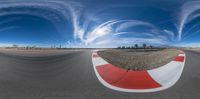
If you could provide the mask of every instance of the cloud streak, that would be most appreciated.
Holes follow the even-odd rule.
[[[131,44],[136,43],[146,43],[144,42],[151,43],[156,43],[158,44],[169,43],[173,40],[174,36],[174,34],[172,31],[166,30],[161,30],[157,27],[154,25],[147,22],[145,22],[137,20],[112,20],[105,22],[100,25],[87,35],[87,37],[85,41],[86,45],[91,44],[98,44],[98,45],[115,43],[119,45],[121,43]],[[148,28],[148,32],[143,32],[127,31],[129,27],[130,28],[136,28],[138,27],[146,27],[147,30]],[[131,35],[128,37],[123,37],[123,35]]]
[[[62,31],[66,23],[72,23],[73,28],[74,38],[79,38],[81,39],[83,35],[82,29],[79,27],[79,23],[80,13],[83,6],[80,3],[71,1],[57,0],[58,1],[52,0],[43,0],[45,1],[37,0],[32,1],[20,0],[8,0],[10,1],[4,0],[6,1],[2,0],[4,1],[0,1],[1,5],[0,8],[0,12],[1,10],[0,16],[3,16],[15,14],[20,14],[31,15],[41,17],[49,21],[54,24],[58,31],[63,32],[65,31]],[[11,21],[13,20],[8,20]],[[4,23],[3,21],[2,23]]]
[[[191,36],[189,36],[183,31],[186,25],[193,20],[199,17],[200,15],[198,12],[200,9],[200,1],[190,1],[185,3],[181,8],[178,25],[177,28],[178,34],[174,31],[167,28],[162,28],[155,24],[149,21],[149,22],[143,20],[135,19],[128,19],[124,18],[120,19],[115,18],[106,20],[99,20],[102,18],[97,18],[98,13],[102,14],[106,10],[110,7],[114,8],[117,7],[126,7],[126,5],[112,5],[108,7],[108,5],[104,7],[98,9],[93,12],[85,12],[85,6],[83,3],[67,0],[42,0],[44,1],[38,0],[31,1],[23,0],[4,0],[0,2],[1,3],[0,10],[0,17],[3,16],[15,14],[23,14],[36,16],[41,17],[45,19],[54,24],[54,25],[60,33],[65,33],[67,36],[65,29],[67,25],[65,24],[70,24],[73,29],[71,32],[74,41],[66,42],[69,45],[73,45],[73,42],[76,42],[77,45],[82,44],[83,46],[102,45],[116,45],[125,44],[142,43],[165,44],[171,44],[172,42],[176,42],[176,40],[180,41]],[[13,21],[20,20],[19,18],[13,18],[9,20],[0,21],[0,25],[8,23]],[[8,27],[3,27],[0,31],[4,31],[16,28],[17,27],[10,26]],[[199,25],[197,24],[188,29],[188,33],[191,31]],[[197,34],[199,31],[197,30],[193,35]],[[136,31],[139,27],[140,31]],[[133,5],[127,5],[129,7]]]
[[[177,17],[181,19],[179,20],[178,33],[178,40],[181,40],[182,38],[183,30],[185,26],[185,25],[194,19],[200,16],[200,14],[198,13],[194,13],[197,12],[199,9],[200,11],[200,1],[191,1],[187,2],[182,6],[181,10],[180,17]]]

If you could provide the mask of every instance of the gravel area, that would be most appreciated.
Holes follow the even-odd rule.
[[[152,69],[157,68],[166,64],[173,60],[179,54],[179,50],[173,49],[166,49],[158,51],[139,51],[139,52],[135,50],[130,51],[124,50],[120,50],[112,49],[114,50],[110,50],[98,51],[98,54],[104,59],[110,63],[118,67],[123,68],[129,70],[148,70]]]

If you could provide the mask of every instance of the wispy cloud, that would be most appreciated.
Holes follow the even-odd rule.
[[[75,39],[78,38],[82,39],[83,38],[83,34],[84,32],[80,26],[79,27],[80,17],[81,11],[83,7],[83,5],[77,2],[72,1],[56,0],[58,1],[52,0],[43,0],[45,1],[37,0],[32,1],[18,0],[12,0],[6,1],[8,0],[3,0],[1,1],[0,2],[1,4],[0,9],[9,9],[7,10],[2,10],[0,14],[0,16],[2,16],[14,14],[21,14],[32,15],[36,16],[41,17],[49,21],[56,27],[58,31],[62,32],[64,31],[62,31],[65,25],[61,24],[62,23],[72,23],[72,26],[74,30],[73,33]],[[19,9],[19,8],[23,8],[24,9]],[[11,20],[10,20],[8,21],[13,21]]]
[[[190,22],[192,20],[200,16],[200,14],[198,13],[194,13],[199,10],[200,10],[200,1],[189,1],[187,2],[182,6],[180,16],[178,17],[179,21],[178,30],[178,40],[181,40],[182,39],[183,29],[184,29],[186,24]]]
[[[117,45],[124,44],[139,43],[143,43],[147,42],[150,43],[154,43],[159,44],[168,43],[172,41],[174,37],[174,33],[172,31],[166,30],[161,30],[157,27],[150,23],[137,20],[110,20],[112,21],[108,21],[100,25],[96,28],[90,33],[86,36],[86,40],[85,41],[86,45],[90,44],[92,45],[96,44],[99,45],[108,44],[106,45],[113,44]],[[149,28],[148,32],[143,32],[127,31],[127,28],[133,28],[138,26],[143,26],[147,27],[148,30]],[[125,36],[128,34],[133,35],[131,36]],[[124,37],[122,36],[125,35]],[[121,36],[123,37],[120,37]]]
[[[98,13],[104,13],[103,11],[108,9],[107,7],[103,7],[92,12],[85,18],[84,15],[88,13],[84,12],[85,8],[85,4],[69,0],[42,0],[44,1],[38,0],[31,1],[21,0],[2,0],[1,3],[0,9],[8,9],[0,11],[0,17],[3,16],[15,14],[21,14],[32,15],[36,16],[41,17],[51,22],[56,27],[58,31],[63,32],[66,27],[65,24],[70,24],[73,29],[72,33],[69,35],[73,35],[73,41],[67,41],[66,39],[68,45],[84,46],[99,45],[110,45],[114,46],[115,45],[126,44],[139,43],[143,43],[148,42],[146,43],[167,44],[173,42],[177,40],[181,41],[182,39],[186,39],[200,32],[198,30],[192,34],[188,33],[199,25],[198,23],[192,26],[184,33],[183,31],[186,25],[194,19],[200,16],[200,14],[195,12],[200,11],[200,1],[188,1],[182,6],[179,18],[179,22],[177,27],[178,31],[178,35],[172,30],[167,29],[163,28],[162,29],[153,23],[142,20],[136,19],[129,20],[123,19],[118,19],[114,18],[106,21],[104,20],[100,20],[100,18],[96,18]],[[13,19],[1,21],[0,24],[5,24],[13,21],[20,20],[17,18],[13,18]],[[21,28],[17,27],[8,26],[10,27],[0,28],[0,32],[16,28]],[[133,30],[138,27],[146,28],[139,31],[135,31]],[[126,7],[123,5],[113,5],[108,7],[120,6],[118,7]],[[89,27],[90,22],[94,22],[93,28]],[[132,6],[131,4],[128,6]]]
[[[9,30],[18,29],[22,27],[18,26],[8,26],[10,27],[5,27],[1,28],[3,27],[0,28],[0,32],[8,31]]]

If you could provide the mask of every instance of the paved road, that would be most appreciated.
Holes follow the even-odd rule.
[[[187,51],[185,56],[187,57],[185,67],[181,78],[176,85],[166,90],[160,92],[148,93],[125,93],[111,90],[103,86],[98,80],[95,75],[92,64],[91,59],[91,51],[83,51],[81,52],[74,52],[59,56],[52,56],[36,58],[32,57],[24,57],[0,54],[0,99],[69,99],[129,99],[199,99],[200,95],[200,53],[191,52]]]

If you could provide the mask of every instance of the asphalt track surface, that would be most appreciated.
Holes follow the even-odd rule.
[[[56,56],[38,57],[29,57],[0,54],[0,99],[199,99],[200,95],[200,53],[194,52],[186,51],[186,61],[184,70],[182,75],[178,82],[172,87],[166,90],[158,92],[148,93],[128,93],[115,91],[107,88],[102,85],[98,80],[94,72],[91,59],[91,51],[81,51],[79,52],[73,52],[63,55]]]

